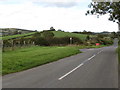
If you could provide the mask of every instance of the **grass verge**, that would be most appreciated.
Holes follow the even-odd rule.
[[[70,56],[81,52],[79,50],[77,47],[72,47],[68,46],[64,47],[45,47],[33,46],[35,47],[26,48],[18,49],[14,51],[12,51],[4,52],[2,57],[3,61],[2,64],[3,68],[2,68],[3,70],[2,71],[3,75],[11,73],[20,71],[28,69],[34,67],[44,64],[58,60],[65,57]]]

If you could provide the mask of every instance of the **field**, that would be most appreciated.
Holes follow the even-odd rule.
[[[27,36],[28,37],[34,34],[36,32],[32,32],[32,33],[21,34],[15,35],[5,36],[1,38],[0,39],[5,40],[15,38],[22,37],[26,36],[25,37]]]
[[[82,40],[84,40],[85,39],[87,35],[81,34],[72,33],[66,32],[57,31],[53,31],[53,32],[56,38],[57,37],[67,37],[65,36],[73,37],[77,37],[81,39]],[[1,38],[0,36],[0,40],[1,39],[5,40],[15,38],[23,37],[28,38],[32,37],[32,35],[36,32],[32,32],[32,33],[23,34],[15,35],[5,36]]]
[[[58,60],[59,59],[72,55],[79,53],[80,53],[80,52],[77,47],[72,47],[68,46],[64,47],[45,47],[33,46],[35,47],[30,47],[14,50],[16,51],[12,51],[4,52],[2,56],[3,62],[3,75],[6,74],[16,72],[27,69],[37,66],[47,63]]]
[[[57,37],[66,37],[64,36],[74,37],[81,38],[79,39],[84,40],[85,39],[87,35],[81,34],[72,33],[66,32],[57,31],[53,31],[53,32],[56,38]]]

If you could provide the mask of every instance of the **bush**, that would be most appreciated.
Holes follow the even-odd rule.
[[[118,43],[119,46],[120,44],[120,38],[117,40],[119,40]]]
[[[3,40],[3,47],[12,47],[12,42],[9,40]]]
[[[48,40],[48,43],[51,45],[66,45],[70,44],[70,37],[63,37],[59,38],[55,37],[53,38]],[[82,40],[79,39],[75,37],[72,37],[72,44],[83,44]]]
[[[37,33],[33,34],[33,37],[41,37],[41,33],[39,32],[35,32]]]
[[[83,44],[83,41],[80,39],[76,37],[72,37],[73,41],[71,42],[74,44]]]
[[[42,33],[42,37],[47,38],[45,39],[50,39],[54,37],[54,33],[49,31],[43,31]]]
[[[43,46],[53,45],[51,46],[56,45],[66,45],[70,44],[70,37],[63,37],[59,38],[57,37],[46,39],[48,38],[41,37],[37,37],[35,38],[34,36],[33,40],[35,43],[35,45],[43,45],[41,46],[45,45]],[[79,39],[75,37],[72,37],[72,44],[83,44],[82,40]]]
[[[108,45],[113,44],[113,40],[111,39],[100,39],[100,43],[104,45]]]
[[[22,46],[26,45],[24,46],[31,44],[33,44],[33,41],[35,45],[43,46],[58,45],[63,45],[74,44],[78,44],[76,45],[81,44],[83,44],[83,41],[76,37],[65,37],[57,38],[59,37],[47,38],[41,37],[38,33],[37,35],[32,37],[33,38],[23,38],[23,37],[19,39],[7,40],[5,40],[3,41],[4,45],[3,43],[4,47],[11,47],[18,46]],[[70,42],[70,38],[72,38],[71,43]]]
[[[44,46],[48,46],[49,44],[45,38],[41,37],[37,37],[33,39],[35,40],[34,41],[35,45]]]

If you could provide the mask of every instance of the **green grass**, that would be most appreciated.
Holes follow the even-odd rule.
[[[65,57],[70,56],[81,52],[79,50],[77,47],[72,47],[68,46],[64,47],[43,47],[35,46],[33,47],[25,48],[14,50],[16,51],[11,51],[3,52],[2,56],[3,62],[3,75],[10,73],[16,72],[28,69],[34,67],[44,64],[58,60]]]
[[[68,37],[66,36],[71,37],[76,37],[82,40],[86,40],[85,39],[87,35],[83,34],[79,34],[67,32],[55,31],[51,31],[54,33],[55,37]],[[33,33],[22,34],[16,35],[12,35],[8,36],[0,37],[0,41],[1,39],[5,40],[15,38],[21,37],[25,36],[25,38],[29,38],[33,36],[32,35],[36,32],[31,32]],[[29,36],[28,37],[28,35],[29,35]],[[92,36],[92,35],[91,34],[91,36]]]
[[[67,36],[72,37],[76,37],[82,40],[86,40],[85,39],[87,35],[81,34],[72,33],[68,32],[57,31],[53,31],[53,32],[56,38],[57,37],[66,37]]]
[[[36,32],[33,32],[31,33],[22,34],[14,35],[5,36],[1,38],[0,36],[0,40],[1,39],[5,40],[15,38],[26,36],[29,37],[28,35],[32,35]]]

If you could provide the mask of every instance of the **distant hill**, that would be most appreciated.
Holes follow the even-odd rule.
[[[30,33],[20,34],[14,35],[10,35],[1,37],[0,39],[4,40],[13,39],[24,37],[26,38],[31,37],[32,37],[32,35],[36,32],[32,32]]]
[[[54,33],[55,37],[68,37],[66,36],[71,37],[76,37],[82,40],[86,40],[85,39],[87,35],[85,34],[80,34],[68,32],[58,31],[50,31]],[[14,35],[3,36],[2,38],[3,40],[12,39],[24,37],[27,38],[33,37],[31,36],[36,32],[34,31],[30,32],[32,31],[29,32],[29,30],[27,33]]]
[[[20,34],[24,34],[28,33],[35,32],[35,31],[23,29],[15,28],[0,28],[0,35],[2,36],[15,35]]]

